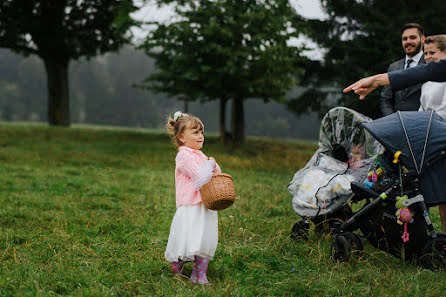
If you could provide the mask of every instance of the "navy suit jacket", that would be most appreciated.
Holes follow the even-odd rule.
[[[432,62],[407,69],[398,71],[390,72],[388,74],[391,86],[393,90],[400,90],[412,85],[422,83],[429,81],[440,82],[446,82],[446,59],[436,62]]]
[[[387,86],[382,89],[380,102],[381,112],[383,116],[390,115],[398,110],[405,111],[417,111],[420,106],[421,84],[415,84],[401,90],[395,91],[389,86]],[[405,59],[400,60],[395,62],[390,65],[387,72],[391,72],[396,70],[400,70],[404,69]],[[422,56],[419,61],[417,65],[420,65],[425,63],[424,57]]]

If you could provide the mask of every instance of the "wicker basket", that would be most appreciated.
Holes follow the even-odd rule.
[[[200,189],[201,194],[203,203],[205,207],[211,210],[222,210],[227,208],[233,204],[236,198],[235,190],[232,177],[228,174],[222,173],[216,174],[214,173],[211,180]]]

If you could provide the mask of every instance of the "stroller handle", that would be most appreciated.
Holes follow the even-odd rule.
[[[377,196],[372,202],[365,206],[361,209],[353,216],[339,226],[340,231],[342,232],[348,230],[349,230],[350,227],[356,223],[358,219],[359,219],[366,213],[371,209],[378,205],[383,200],[387,199],[390,192],[398,187],[399,181],[397,178],[391,185],[388,189]]]

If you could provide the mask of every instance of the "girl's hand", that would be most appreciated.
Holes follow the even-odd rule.
[[[216,162],[214,158],[212,157],[208,157],[208,160],[212,160],[214,163],[213,170],[217,169],[216,168]]]

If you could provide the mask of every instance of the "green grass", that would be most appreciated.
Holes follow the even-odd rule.
[[[163,255],[167,241],[170,223],[175,211],[174,168],[175,150],[166,134],[149,131],[123,129],[53,128],[37,125],[13,125],[1,124],[0,129],[0,296],[296,296],[439,296],[446,291],[445,272],[435,273],[401,261],[368,245],[363,255],[355,257],[347,264],[336,264],[330,260],[330,240],[328,235],[311,233],[309,241],[291,240],[289,236],[291,228],[298,218],[291,207],[290,196],[286,188],[296,170],[304,165],[317,147],[313,143],[251,139],[242,148],[236,149],[219,144],[216,137],[207,137],[204,152],[209,156],[214,156],[224,171],[234,177],[238,199],[232,207],[219,213],[219,243],[214,260],[210,264],[208,273],[212,288],[191,285],[187,278],[174,277]],[[435,226],[439,228],[438,210],[434,208],[432,214]],[[192,268],[189,263],[185,271],[189,274]]]

